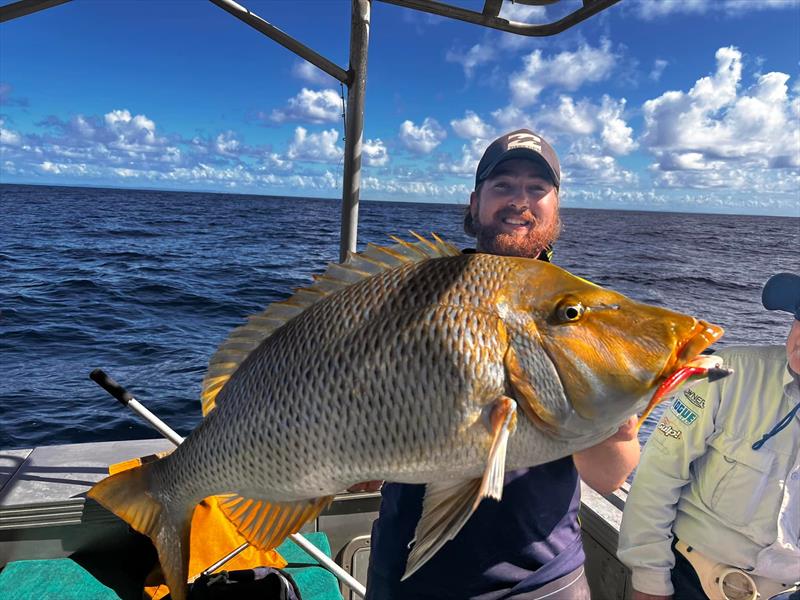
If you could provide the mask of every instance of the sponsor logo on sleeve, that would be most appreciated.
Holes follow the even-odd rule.
[[[671,407],[674,414],[685,424],[690,425],[697,419],[698,414],[684,404],[680,399],[676,399]]]
[[[673,427],[669,419],[665,418],[662,418],[661,422],[657,425],[657,429],[662,435],[676,439],[680,439],[682,434],[681,430]]]
[[[684,398],[689,402],[699,408],[703,409],[705,406],[705,399],[699,395],[691,389],[686,389],[683,394]]]

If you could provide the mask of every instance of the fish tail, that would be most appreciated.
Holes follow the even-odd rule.
[[[174,600],[184,600],[188,593],[187,581],[188,576],[190,528],[194,505],[182,506],[174,502],[166,503],[161,500],[161,490],[155,484],[154,471],[164,459],[111,475],[93,486],[87,495],[129,524],[135,530],[149,537],[156,548],[165,579]]]

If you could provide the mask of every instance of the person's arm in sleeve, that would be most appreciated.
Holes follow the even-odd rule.
[[[676,507],[683,488],[690,480],[690,464],[706,451],[707,440],[714,430],[714,421],[718,408],[722,381],[713,384],[703,381],[679,394],[671,400],[645,446],[623,514],[618,550],[618,558],[632,570],[632,584],[635,591],[656,596],[671,596],[673,589],[669,573],[674,565],[674,556],[671,549],[672,529],[676,514]]]

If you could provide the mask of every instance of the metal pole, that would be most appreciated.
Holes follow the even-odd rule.
[[[185,439],[176,432],[138,401],[135,397],[100,368],[93,370],[90,374],[90,378],[124,406],[126,406],[131,409],[142,417],[162,435],[178,447]]]
[[[159,432],[176,446],[180,446],[184,439],[139,402],[125,389],[100,369],[94,369],[89,377],[124,405],[134,410]],[[353,577],[333,560],[317,548],[299,533],[294,533],[287,536],[294,542],[310,554],[323,566],[358,595],[363,598],[366,594],[366,589],[358,580]],[[205,570],[202,574],[210,574],[243,551],[250,544],[246,542],[237,548]]]
[[[65,3],[70,0],[22,0],[0,7],[0,23],[30,14]]]
[[[461,7],[433,0],[378,0],[378,1],[476,24],[521,35],[543,37],[557,34],[577,24],[599,12],[615,4],[621,0],[583,0],[583,6],[555,22],[543,24],[530,24],[511,21],[499,17],[498,4],[492,0],[487,0],[484,6],[483,12],[478,12]],[[523,0],[522,4],[535,5],[554,4],[552,0]]]
[[[352,0],[351,31],[348,94],[343,173],[342,207],[340,241],[340,262],[344,261],[350,252],[355,252],[357,240],[358,208],[360,192],[362,141],[364,120],[364,110],[370,18],[371,0]]]
[[[298,534],[291,534],[292,541],[301,547],[321,564],[327,566],[332,572],[335,568],[334,575],[354,592],[362,598],[366,597],[366,588],[360,582],[334,562],[323,552],[304,537]]]
[[[236,17],[314,65],[343,83],[348,83],[348,73],[331,61],[293,38],[273,25],[232,0],[210,0],[215,4],[232,15]]]

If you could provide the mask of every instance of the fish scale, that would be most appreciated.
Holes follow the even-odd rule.
[[[332,301],[322,301],[278,331],[249,357],[238,373],[261,372],[260,379],[234,375],[220,394],[218,409],[225,413],[224,422],[245,420],[245,413],[252,410],[250,398],[258,398],[260,409],[251,425],[265,433],[266,447],[254,449],[256,454],[277,455],[283,459],[268,474],[274,487],[294,479],[297,466],[315,453],[330,458],[329,474],[317,466],[320,479],[369,476],[368,470],[386,469],[394,459],[403,471],[409,470],[408,447],[419,447],[420,454],[428,450],[430,467],[440,465],[441,430],[455,430],[460,421],[448,393],[447,386],[458,386],[465,372],[475,371],[476,365],[462,364],[460,370],[447,368],[459,354],[456,342],[460,337],[449,331],[454,328],[481,329],[483,319],[472,318],[465,309],[443,312],[438,302],[450,306],[452,290],[440,293],[435,286],[450,269],[446,264],[417,265],[391,273],[390,282],[375,286],[354,286]],[[373,413],[363,410],[362,397],[383,398],[381,405],[401,407],[393,447],[362,431],[372,424]],[[375,298],[386,290],[407,286],[412,282],[421,290],[377,304]],[[394,373],[386,373],[384,379],[371,379],[375,370],[361,366],[374,362],[399,365]],[[298,423],[304,419],[298,408],[311,415],[310,427],[285,430],[279,426],[283,421]],[[306,442],[290,463],[279,453],[282,446]],[[373,453],[358,457],[348,442],[348,432],[357,445],[373,449]],[[417,397],[425,399],[429,412],[421,418],[421,412],[413,409]],[[400,333],[406,335],[407,347],[385,346]],[[404,384],[405,379],[439,384],[411,387]],[[374,316],[365,319],[364,304],[372,305]],[[352,394],[353,382],[365,387],[360,394]],[[349,357],[346,363],[340,365],[329,356]],[[473,293],[472,302],[463,305],[479,306],[479,298]],[[493,359],[497,365],[503,358],[498,348]],[[332,326],[320,331],[319,322],[327,322]],[[340,413],[342,405],[351,408],[351,413]],[[397,315],[392,319],[383,318],[382,312]],[[398,398],[391,398],[396,389],[404,393]],[[349,387],[336,387],[341,382],[351,382]],[[191,446],[186,443],[180,450],[187,453]],[[503,384],[498,380],[495,392],[494,397]],[[469,296],[468,292],[459,290],[456,295]],[[428,324],[442,322],[437,329]],[[430,419],[442,418],[431,426]],[[380,456],[384,464],[374,464]],[[382,336],[374,335],[379,326]],[[434,410],[433,398],[440,410]],[[248,478],[255,474],[241,473]]]

